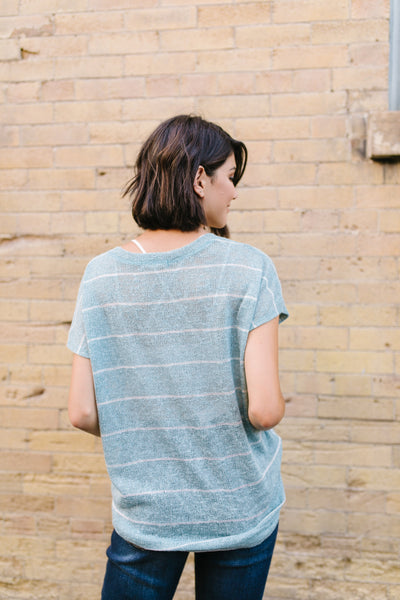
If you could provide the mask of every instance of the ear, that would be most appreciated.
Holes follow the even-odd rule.
[[[200,165],[196,173],[193,184],[193,188],[195,192],[200,198],[204,198],[205,188],[205,184],[207,175],[206,174],[203,166],[201,165]]]

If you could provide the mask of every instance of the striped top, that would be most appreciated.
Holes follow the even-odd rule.
[[[254,429],[247,417],[247,396],[244,372],[244,352],[249,331],[279,315],[281,321],[287,317],[279,281],[271,259],[253,247],[206,233],[186,246],[168,252],[137,254],[118,247],[95,258],[88,264],[82,280],[68,342],[71,351],[91,359],[104,453],[112,488],[113,526],[124,539],[146,549],[201,551],[250,547],[262,542],[276,527],[284,496],[280,473],[281,440],[273,431],[262,432]]]

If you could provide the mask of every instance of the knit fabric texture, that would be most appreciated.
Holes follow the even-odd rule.
[[[86,266],[67,343],[70,350],[91,360],[104,454],[112,488],[113,527],[126,540],[146,549],[204,551],[250,547],[261,543],[276,527],[284,497],[280,472],[281,439],[273,430],[257,431],[248,420],[244,357],[248,334],[254,328],[278,316],[282,322],[288,315],[275,268],[269,256],[251,246],[206,233],[188,245],[171,251],[143,254],[133,253],[118,247],[96,257]]]

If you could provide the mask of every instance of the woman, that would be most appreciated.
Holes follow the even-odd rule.
[[[237,197],[236,186],[245,171],[247,149],[218,126],[199,117],[182,115],[166,120],[148,137],[137,158],[135,176],[124,191],[132,197],[132,215],[144,232],[137,238],[90,261],[82,280],[67,346],[74,352],[68,414],[74,426],[101,437],[112,488],[113,531],[102,595],[103,600],[172,599],[189,551],[195,552],[196,600],[256,600],[262,598],[275,541],[280,509],[285,499],[280,476],[281,442],[272,429],[282,418],[285,410],[278,377],[278,321],[288,317],[272,260],[256,248],[227,239],[226,223],[230,204]]]

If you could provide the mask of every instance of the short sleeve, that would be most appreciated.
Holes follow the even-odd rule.
[[[279,316],[280,323],[287,319],[289,315],[283,299],[281,285],[274,265],[269,257],[265,255],[260,282],[259,283],[259,289],[255,309],[251,326],[252,329],[257,327]]]
[[[79,291],[73,318],[68,336],[67,347],[74,353],[89,359],[89,352],[85,327],[83,316],[83,305],[84,291],[83,293],[84,285],[83,280],[80,285]]]

